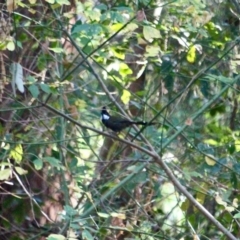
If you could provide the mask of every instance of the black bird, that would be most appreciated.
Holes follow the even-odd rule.
[[[106,109],[105,105],[102,109],[101,114],[101,118],[102,122],[106,127],[111,129],[111,130],[115,132],[119,132],[128,127],[134,124],[139,125],[152,125],[156,123],[149,123],[141,121],[131,121],[127,119],[122,118],[114,116],[110,116],[110,115]]]

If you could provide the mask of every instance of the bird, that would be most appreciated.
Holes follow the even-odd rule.
[[[150,123],[142,121],[133,121],[119,117],[113,116],[110,115],[106,109],[105,105],[103,108],[102,106],[101,117],[102,123],[108,128],[115,132],[120,132],[124,129],[131,126],[132,125],[140,125],[147,126],[155,124],[156,123]]]

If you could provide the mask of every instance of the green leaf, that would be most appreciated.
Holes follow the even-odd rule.
[[[111,216],[109,214],[101,212],[97,212],[98,216],[102,217],[103,218],[109,218]]]
[[[121,23],[117,23],[110,26],[110,28],[111,30],[116,32],[120,30],[123,26],[125,24]]]
[[[48,162],[51,166],[56,167],[62,167],[61,164],[60,160],[57,159],[53,157],[44,157],[44,160]]]
[[[7,49],[10,51],[14,51],[15,50],[15,46],[14,42],[11,41],[7,43]]]
[[[41,170],[43,166],[43,162],[42,159],[38,159],[40,158],[33,160],[33,163],[36,170]]]
[[[240,212],[234,215],[235,220],[236,218],[240,218]]]
[[[102,31],[102,26],[99,24],[76,24],[78,25],[74,25],[72,29],[72,34],[75,34],[81,32],[86,32],[88,35],[88,37],[92,37],[92,36],[96,37],[96,35],[100,34]]]
[[[139,66],[141,66],[139,69],[139,70],[136,75],[136,79],[139,79],[137,78],[141,77],[147,66],[147,61],[144,62],[140,65],[139,63]]]
[[[98,4],[94,7],[97,9],[102,10],[107,10],[108,8],[108,6],[102,3]]]
[[[197,177],[202,178],[203,177],[202,174],[199,173],[191,170],[192,169],[184,169],[183,172],[186,179],[186,180],[190,181],[192,178],[193,177]]]
[[[16,172],[20,175],[24,175],[28,173],[28,171],[23,169],[24,168],[19,167],[15,167]]]
[[[66,240],[66,239],[63,235],[57,234],[50,234],[47,238],[47,240]]]
[[[94,238],[88,230],[84,229],[82,232],[82,239],[87,240],[94,240]]]
[[[122,97],[121,95],[121,99],[124,104],[128,104],[130,100],[131,94],[129,91],[124,89],[123,92]]]
[[[149,26],[144,26],[143,29],[143,34],[145,39],[151,42],[153,39],[157,38],[161,38],[160,31],[153,27]]]
[[[146,49],[146,53],[144,55],[147,57],[154,57],[159,55],[160,51],[160,47],[158,46],[147,46]]]
[[[180,45],[184,47],[188,47],[190,45],[187,40],[187,38],[183,37],[179,37],[175,35],[172,35],[171,37],[177,40]]]
[[[4,41],[5,42],[0,41],[0,50],[5,50],[6,48],[6,42]]]
[[[124,213],[112,212],[109,214],[113,217],[116,217],[120,219],[126,219],[126,215]]]
[[[70,5],[70,2],[67,0],[56,0],[56,4],[57,3],[60,5],[65,5],[63,4],[67,5]]]
[[[30,81],[28,82],[30,83],[34,83],[38,80],[36,78],[30,75],[26,77],[26,80]]]
[[[18,41],[16,41],[17,46],[22,49],[23,49],[22,42]]]
[[[176,192],[173,184],[169,182],[165,182],[167,183],[162,184],[160,188],[160,191],[162,198],[156,200],[154,204],[153,209],[155,211],[159,211],[160,208],[164,214],[166,214],[167,217],[171,219],[171,221],[180,224],[180,222],[184,219],[184,215],[183,212],[180,207],[181,206],[181,202],[179,201],[179,197]]]
[[[9,158],[13,158],[17,163],[21,163],[23,154],[23,149],[21,144],[17,144],[12,150],[10,150]]]
[[[125,59],[125,52],[123,51],[119,51],[119,50],[115,48],[112,48],[110,49],[115,57],[120,59],[123,60]]]
[[[213,156],[209,154],[207,155],[205,155],[205,162],[210,166],[214,166],[216,164],[216,160],[214,160],[214,156]]]
[[[64,205],[64,210],[65,210],[67,215],[72,217],[73,216],[78,214],[78,211],[76,210],[72,207],[68,205],[66,205],[65,207]]]
[[[123,78],[127,76],[127,75],[131,75],[133,73],[131,69],[129,68],[127,64],[123,63],[120,63],[120,67],[119,72]]]
[[[139,26],[135,23],[131,22],[133,23],[128,24],[124,30],[124,32],[132,32],[136,30]]]
[[[196,59],[196,47],[195,46],[191,46],[189,49],[188,53],[187,54],[187,61],[191,63],[194,63]]]
[[[213,139],[208,139],[204,140],[204,143],[215,146],[218,146],[219,144],[219,142]]]
[[[47,48],[50,50],[56,53],[63,53],[64,52],[63,48],[57,47],[53,48]]]
[[[41,82],[40,87],[42,90],[43,91],[45,91],[43,92],[50,94],[48,93],[52,93],[51,88],[50,89],[49,85],[42,83]]]
[[[224,83],[225,83],[229,84],[234,82],[234,80],[235,79],[222,76],[219,76],[218,79],[220,81]]]
[[[0,179],[1,181],[6,180],[8,180],[11,175],[11,169],[7,168],[8,169],[1,170],[0,173]]]
[[[34,98],[37,98],[39,94],[39,90],[37,85],[34,84],[32,85],[28,88]]]

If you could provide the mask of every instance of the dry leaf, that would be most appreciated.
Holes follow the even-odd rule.
[[[216,163],[216,161],[215,161],[213,156],[211,155],[206,155],[205,158],[206,163],[210,166],[214,166]]]
[[[191,126],[193,122],[191,118],[188,118],[185,122],[185,123],[187,126]]]
[[[137,21],[141,22],[142,21],[146,19],[146,16],[143,10],[141,10],[137,12],[137,18],[136,16]]]

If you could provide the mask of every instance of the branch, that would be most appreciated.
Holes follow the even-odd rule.
[[[47,104],[43,103],[41,104],[50,110],[55,113],[63,117],[73,123],[82,128],[87,129],[100,134],[104,136],[109,137],[116,140],[126,144],[143,152],[149,155],[165,172],[168,177],[179,191],[181,193],[196,207],[199,211],[227,237],[232,240],[237,240],[220,222],[216,220],[214,216],[205,209],[178,180],[174,175],[171,170],[168,166],[155,151],[152,145],[148,142],[147,146],[150,150],[146,148],[141,147],[131,142],[124,139],[121,139],[114,135],[109,134],[98,130],[94,128],[83,125],[70,117],[59,111]],[[92,206],[84,212],[81,216],[81,218],[86,216],[90,214],[94,210],[96,206],[103,201],[109,196],[116,191],[123,185],[137,174],[148,165],[148,161],[138,166],[136,170],[130,174],[117,185],[106,193]],[[225,85],[218,95],[215,96],[196,113],[192,116],[192,120],[194,120],[204,111],[232,85]],[[185,125],[174,134],[172,136],[162,147],[165,148],[179,135],[189,126]],[[238,77],[232,82],[235,83],[240,77]]]

